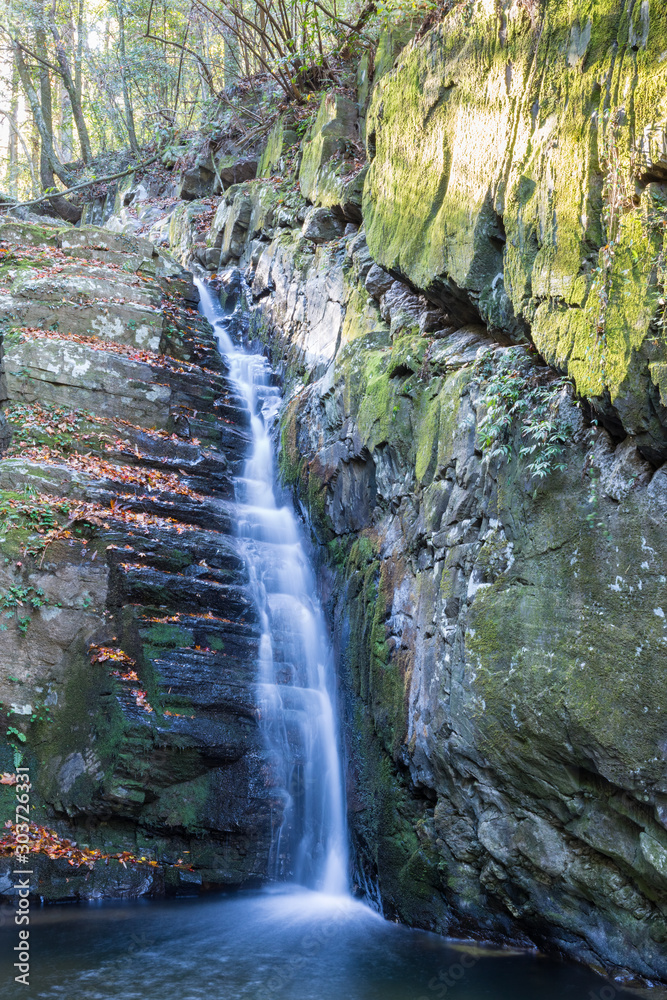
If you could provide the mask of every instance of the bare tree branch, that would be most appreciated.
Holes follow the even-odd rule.
[[[77,184],[65,190],[57,192],[57,195],[61,197],[94,185],[100,183],[104,183],[124,177],[148,166],[156,161],[160,158],[161,152],[146,160],[123,171]],[[12,210],[18,208],[29,207],[55,198],[53,193],[26,202],[14,203],[11,206]]]

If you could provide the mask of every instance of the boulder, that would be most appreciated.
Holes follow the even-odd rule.
[[[314,243],[325,243],[340,238],[344,231],[344,225],[338,217],[327,208],[310,208],[307,213],[302,228],[304,238]]]
[[[339,209],[347,220],[361,222],[361,207],[365,170],[357,168],[350,157],[357,149],[357,156],[361,153],[357,108],[357,104],[342,95],[334,94],[324,94],[317,117],[303,145],[303,152],[299,173],[300,190],[304,197],[315,205]]]
[[[257,174],[258,161],[256,157],[240,157],[232,155],[221,155],[216,157],[216,180],[214,190],[215,194],[235,184],[254,179]]]
[[[369,294],[373,297],[379,300],[384,293],[387,292],[395,280],[390,274],[376,264],[372,264],[366,276],[364,286]]]
[[[215,181],[215,173],[202,165],[197,165],[183,172],[178,193],[178,197],[182,200],[190,201],[204,198],[213,194]]]

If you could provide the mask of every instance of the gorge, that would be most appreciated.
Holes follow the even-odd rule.
[[[269,135],[239,151],[226,104],[220,106],[218,149],[203,147],[194,163],[132,173],[85,205],[79,226],[13,209],[0,218],[0,320],[3,332],[0,485],[0,695],[7,725],[0,763],[2,818],[13,816],[14,769],[31,769],[31,898],[82,906],[39,909],[34,938],[55,965],[39,996],[200,997],[221,981],[231,997],[461,997],[618,996],[649,985],[661,997],[667,982],[667,540],[667,343],[665,339],[665,242],[667,230],[667,15],[657,0],[505,0],[450,4],[438,20],[390,24],[345,80],[322,89],[308,114],[282,104]],[[15,844],[9,831],[0,863],[0,892],[11,903]],[[61,956],[86,925],[102,960],[73,945],[71,969]],[[238,91],[260,113],[262,94]]]

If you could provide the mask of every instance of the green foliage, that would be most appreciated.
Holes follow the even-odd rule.
[[[12,618],[16,612],[16,620],[19,631],[26,635],[31,619],[30,614],[24,615],[19,615],[19,609],[29,609],[36,610],[50,603],[42,588],[30,586],[26,587],[19,584],[10,586],[4,593],[0,593],[0,609],[5,609],[5,618]],[[0,630],[7,631],[7,625],[2,623]],[[17,680],[10,676],[9,680]]]
[[[9,609],[15,609],[22,607],[26,604],[30,604],[35,610],[48,603],[48,599],[45,598],[42,588],[24,587],[20,585],[11,585],[5,594],[0,594],[0,608]]]
[[[13,529],[22,528],[34,528],[38,530],[48,531],[57,525],[57,512],[68,513],[70,508],[68,502],[46,497],[38,496],[34,490],[27,489],[21,493],[9,491],[0,491],[0,535],[4,535]]]
[[[46,721],[50,723],[54,721],[50,714],[50,706],[41,700],[37,700],[34,705],[33,711],[30,717],[30,722],[42,721]]]
[[[477,365],[476,372],[481,377],[483,390],[481,401],[485,408],[485,413],[478,425],[478,443],[483,453],[491,459],[511,460],[516,451],[515,432],[519,427],[521,443],[518,449],[518,457],[529,459],[527,469],[532,477],[544,478],[555,471],[562,471],[567,466],[559,460],[571,433],[571,426],[559,415],[563,394],[571,385],[570,380],[564,377],[554,378],[547,369],[538,368],[531,362],[523,348],[512,348],[502,353],[500,358],[485,356]]]
[[[201,121],[206,138],[217,145],[221,134],[220,124],[233,96],[236,107],[226,123],[234,129],[241,125],[242,141],[271,118],[271,114],[251,112],[244,121],[245,80],[253,79],[253,92],[262,90],[268,103],[277,105],[278,95],[300,103],[323,86],[345,84],[344,61],[376,43],[380,31],[408,18],[429,16],[439,5],[433,0],[381,0],[370,5],[363,0],[344,0],[324,5],[315,0],[194,0],[175,0],[158,8],[149,0],[103,0],[102,4],[83,0],[75,12],[62,0],[46,5],[29,0],[11,0],[3,24],[6,40],[12,40],[22,54],[23,77],[10,44],[0,56],[4,78],[11,82],[10,109],[4,113],[15,132],[3,178],[14,197],[54,188],[47,176],[42,177],[30,157],[32,107],[26,114],[21,105],[43,100],[39,69],[44,63],[52,67],[46,111],[63,177],[74,177],[79,156],[85,161],[85,179],[94,180],[126,165],[116,152],[129,146],[135,155],[146,144],[164,150],[163,163],[170,167],[192,154],[187,137]],[[242,80],[239,94],[231,89]]]

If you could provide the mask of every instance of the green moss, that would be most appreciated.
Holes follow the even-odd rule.
[[[415,475],[418,483],[425,483],[431,479],[434,471],[439,436],[441,403],[440,396],[440,382],[436,379],[421,395],[415,414],[415,425],[416,433],[415,448],[416,452]]]
[[[392,347],[389,362],[389,371],[393,373],[400,370],[403,374],[412,373],[417,373],[422,367],[428,348],[428,343],[426,339],[413,329],[396,328],[396,321],[392,319]]]
[[[278,120],[269,134],[266,145],[258,162],[257,178],[265,178],[270,176],[279,168],[282,157],[298,141],[298,136],[292,125],[292,121],[290,117],[284,114],[279,116]]]
[[[298,424],[298,401],[294,400],[289,403],[284,412],[281,421],[281,445],[278,457],[279,470],[282,481],[287,485],[294,487],[298,482],[302,473],[303,461],[297,446]]]
[[[343,570],[349,558],[351,545],[354,544],[349,536],[335,537],[327,543],[327,553],[329,562],[339,570]]]
[[[37,791],[42,803],[58,802],[62,796],[51,764],[65,759],[73,753],[80,753],[84,759],[89,755],[89,749],[93,744],[96,763],[104,774],[102,781],[103,787],[109,787],[114,781],[113,774],[119,755],[127,740],[128,727],[114,693],[115,684],[109,677],[107,664],[91,665],[86,649],[80,648],[69,660],[65,689],[52,713],[52,722],[35,725],[29,737],[40,760],[40,765],[34,772]],[[87,809],[99,792],[100,780],[85,772],[77,778],[67,795],[67,801],[81,809]]]
[[[374,59],[374,73],[373,78],[374,84],[390,70],[400,52],[414,36],[419,26],[419,17],[397,20],[381,31]]]
[[[203,834],[207,828],[205,818],[210,786],[210,774],[206,773],[186,782],[175,784],[160,791],[159,797],[144,810],[144,818],[147,823],[158,821],[165,826],[186,831],[190,834]]]
[[[350,549],[346,570],[346,586],[350,602],[350,623],[349,664],[356,691],[367,707],[381,745],[392,755],[397,753],[404,741],[407,722],[405,673],[399,656],[391,653],[386,631],[392,585],[390,578],[391,567],[377,558],[373,541],[365,535],[354,542]]]
[[[303,144],[303,151],[299,174],[299,182],[302,195],[313,203],[327,206],[342,205],[355,200],[361,206],[361,184],[347,181],[348,166],[344,158],[349,143],[356,139],[357,105],[343,95],[334,93],[323,93],[317,116]]]
[[[353,759],[359,780],[360,808],[355,814],[353,823],[357,838],[361,841],[360,851],[377,873],[383,899],[405,922],[422,926],[431,923],[437,913],[441,878],[437,858],[421,845],[415,830],[417,826],[416,816],[403,779],[382,749],[373,724],[364,706],[357,701],[352,728]]]
[[[388,332],[388,326],[381,318],[378,305],[366,292],[355,283],[352,283],[349,292],[343,324],[341,339],[343,345],[350,344],[358,338],[378,333]]]
[[[579,392],[595,400],[608,392],[626,426],[649,450],[666,437],[650,415],[652,366],[667,363],[667,341],[655,335],[654,321],[664,279],[664,229],[650,221],[663,211],[655,206],[657,185],[650,185],[634,208],[635,180],[642,172],[636,153],[637,136],[644,136],[647,155],[660,159],[658,138],[667,84],[667,20],[664,12],[633,4],[631,21],[625,7],[610,0],[594,0],[582,8],[549,0],[534,24],[521,11],[507,21],[502,39],[494,7],[477,4],[471,18],[460,4],[419,43],[408,48],[375,88],[367,123],[369,151],[373,158],[364,192],[364,214],[368,244],[377,262],[460,311],[463,291],[489,325],[501,328],[515,340],[523,339],[526,320],[542,356],[573,375]]]
[[[22,247],[44,246],[49,247],[58,247],[60,242],[60,236],[58,228],[46,225],[42,226],[24,222],[12,221],[0,224],[0,242],[15,243]]]
[[[466,672],[462,684],[462,709],[474,723],[476,744],[500,774],[516,776],[539,768],[546,779],[559,783],[559,764],[572,733],[594,754],[603,775],[622,786],[623,775],[632,772],[649,784],[658,778],[660,764],[654,750],[662,741],[661,707],[667,702],[667,684],[662,672],[654,669],[666,642],[661,602],[665,579],[645,556],[661,544],[656,529],[644,515],[641,496],[625,505],[619,515],[616,503],[601,496],[594,502],[582,492],[578,466],[565,473],[567,481],[534,497],[528,524],[514,536],[510,569],[498,574],[498,565],[508,565],[508,553],[501,540],[487,539],[477,567],[492,581],[478,590],[468,611],[466,631]],[[505,523],[526,498],[509,470],[501,474],[498,517]]]
[[[306,486],[305,495],[311,522],[318,538],[325,542],[333,536],[330,520],[327,511],[327,486],[319,479],[312,466],[304,467],[306,478]]]
[[[194,645],[194,639],[191,631],[168,623],[156,623],[140,630],[141,635],[147,646],[164,649],[175,648],[186,648]]]

